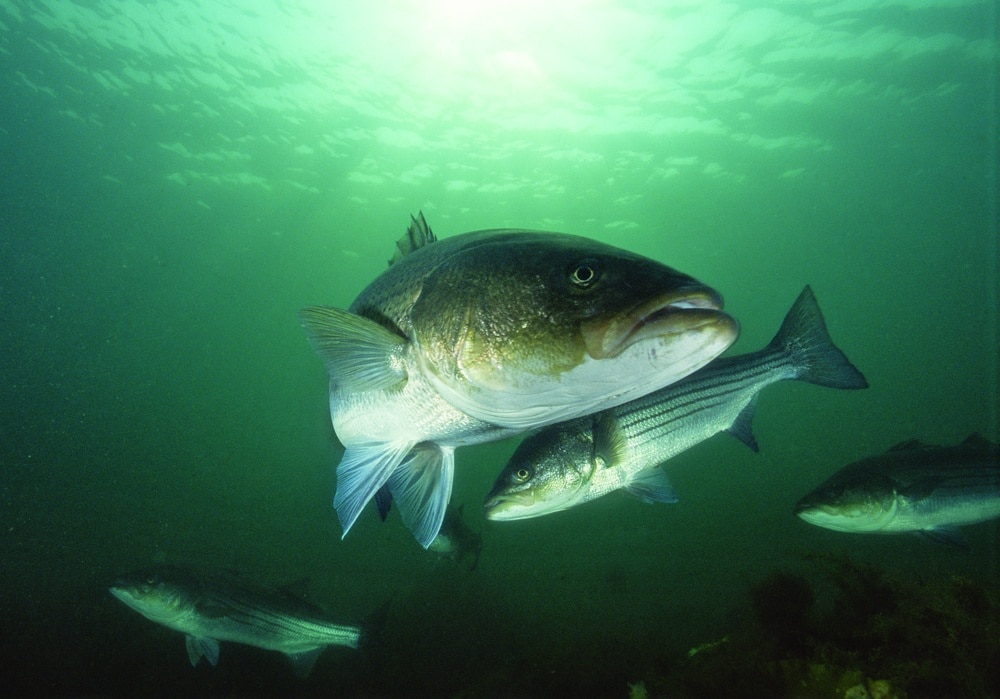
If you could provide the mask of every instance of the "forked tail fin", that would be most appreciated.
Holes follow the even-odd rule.
[[[863,375],[834,343],[829,334],[821,312],[811,288],[807,285],[786,315],[780,328],[768,348],[787,352],[797,370],[796,379],[824,386],[842,389],[860,389],[868,387],[868,382]]]

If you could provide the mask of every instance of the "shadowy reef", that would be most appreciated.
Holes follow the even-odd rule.
[[[725,637],[690,650],[688,658],[663,677],[649,678],[628,687],[630,697],[832,697],[848,699],[912,699],[926,697],[994,697],[1000,695],[1000,619],[997,590],[958,576],[930,582],[900,577],[874,565],[857,563],[846,556],[811,556],[811,577],[790,571],[775,572],[749,589],[750,614],[737,622]]]

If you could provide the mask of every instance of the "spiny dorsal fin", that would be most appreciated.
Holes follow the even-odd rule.
[[[421,211],[416,217],[411,216],[411,223],[407,230],[405,235],[396,242],[397,250],[393,257],[389,261],[389,265],[394,264],[413,251],[436,241],[436,237],[428,225]]]

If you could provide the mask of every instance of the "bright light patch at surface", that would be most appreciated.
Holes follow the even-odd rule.
[[[186,133],[165,134],[157,146],[176,157],[164,181],[322,192],[345,181],[358,188],[358,202],[400,195],[377,190],[390,184],[483,195],[524,191],[537,200],[564,196],[567,161],[613,188],[609,200],[628,200],[645,183],[709,178],[734,184],[762,176],[760,165],[747,165],[766,154],[765,177],[783,180],[790,171],[808,174],[808,155],[836,150],[840,134],[819,125],[823,115],[882,111],[971,94],[959,75],[927,69],[929,60],[974,69],[996,60],[995,40],[954,19],[981,6],[977,2],[923,2],[880,9],[869,3],[788,3],[760,8],[732,2],[463,2],[447,0],[374,3],[78,2],[0,3],[0,22],[32,33],[31,41],[16,46],[76,72],[74,88],[21,72],[14,78],[23,90],[65,101],[63,112],[81,123],[104,124],[107,118],[93,107],[116,99],[136,110],[187,118]],[[260,165],[263,154],[286,165],[281,175]],[[817,118],[788,120],[785,110],[807,111]],[[519,164],[527,154],[538,161],[526,172]],[[341,162],[347,170],[330,177],[331,162]],[[0,44],[11,52],[10,31]]]

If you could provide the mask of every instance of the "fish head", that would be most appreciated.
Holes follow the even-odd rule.
[[[811,524],[836,531],[864,533],[882,531],[896,515],[899,503],[895,486],[891,479],[875,474],[839,474],[805,496],[795,505],[794,512],[798,517]]]
[[[448,506],[442,525],[438,534],[426,549],[456,563],[467,561],[470,570],[475,570],[482,547],[482,540],[480,535],[465,523],[463,513],[464,506]]]
[[[451,556],[457,551],[458,547],[453,537],[448,534],[440,531],[437,536],[433,539],[427,548],[427,550],[443,556]]]
[[[485,502],[486,517],[491,520],[504,521],[542,516],[567,509],[583,501],[587,494],[588,486],[596,467],[592,430],[585,429],[584,424],[589,422],[589,416],[538,433],[523,440],[497,479]]]
[[[192,606],[190,591],[166,574],[156,571],[144,571],[126,575],[117,579],[109,588],[112,595],[134,610],[153,621],[169,625],[175,623],[177,619],[186,615]]]
[[[406,324],[423,369],[445,399],[464,413],[502,427],[527,429],[579,417],[638,397],[681,379],[712,360],[732,344],[738,335],[738,322],[721,310],[723,302],[718,292],[689,276],[648,258],[584,238],[561,234],[518,231],[499,231],[473,240],[423,279],[419,294],[409,311]]]

